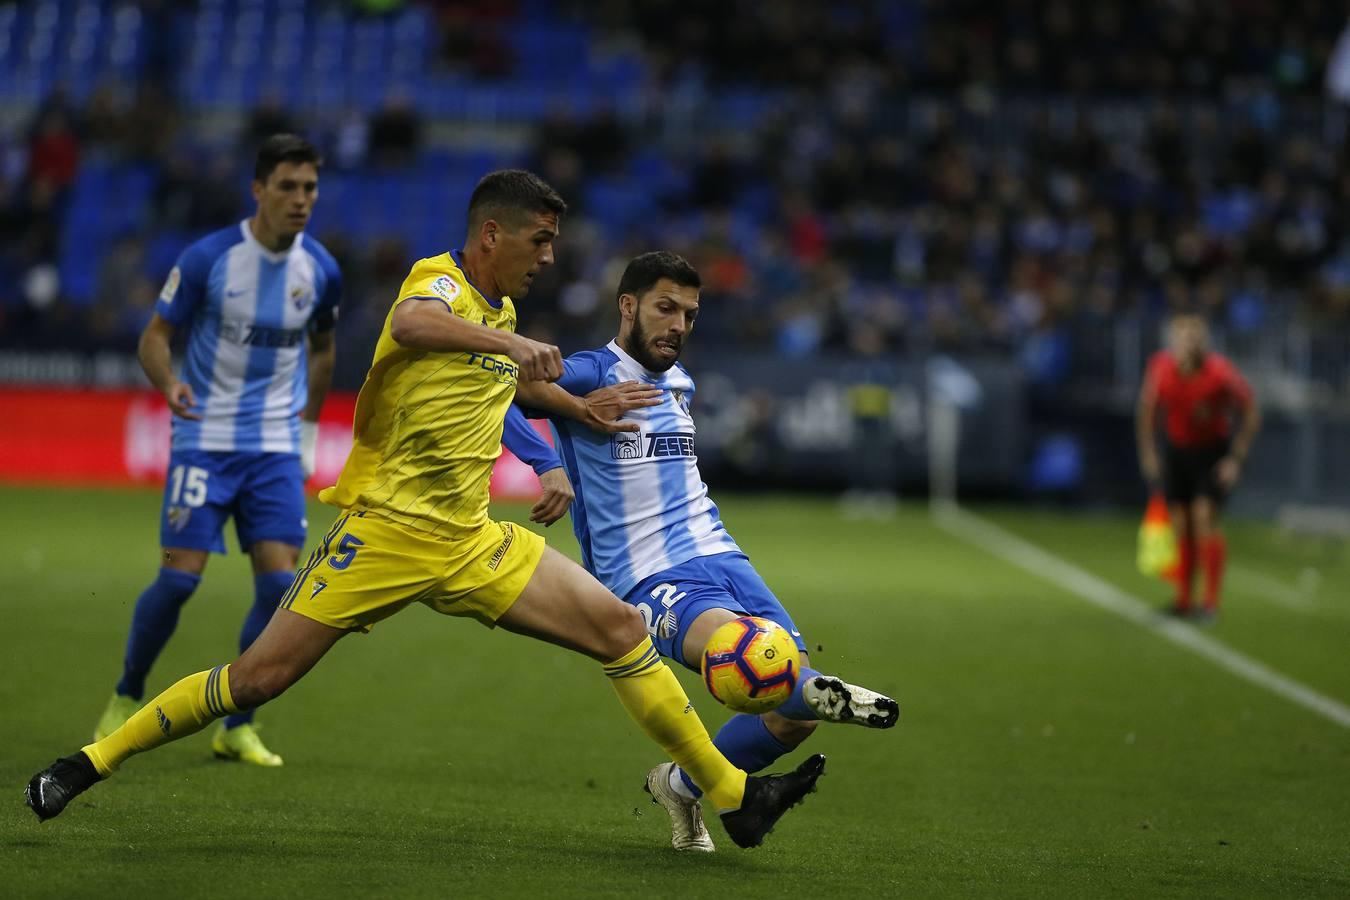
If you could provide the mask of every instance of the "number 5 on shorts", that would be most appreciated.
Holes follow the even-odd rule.
[[[346,570],[353,561],[360,547],[365,545],[363,541],[348,532],[342,536],[337,548],[338,552],[329,558],[328,563],[334,570]]]

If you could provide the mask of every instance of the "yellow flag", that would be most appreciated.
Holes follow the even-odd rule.
[[[1169,519],[1166,503],[1161,494],[1154,494],[1150,500],[1138,533],[1137,566],[1142,574],[1166,579],[1172,576],[1178,562],[1178,550],[1175,535]]]

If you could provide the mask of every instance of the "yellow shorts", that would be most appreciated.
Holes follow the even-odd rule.
[[[488,521],[479,531],[447,540],[388,521],[366,511],[348,511],[339,517],[279,603],[281,607],[335,628],[368,632],[373,625],[417,601],[442,614],[473,617],[490,626],[515,602],[536,569],[546,542],[533,532],[508,522]]]

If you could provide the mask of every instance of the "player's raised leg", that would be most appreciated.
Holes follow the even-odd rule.
[[[753,580],[742,576],[742,584],[746,589],[760,593],[749,610],[714,607],[699,612],[684,632],[680,648],[683,660],[691,669],[698,672],[705,647],[718,627],[737,617],[752,614],[776,621],[797,638],[801,664],[796,686],[792,695],[774,711],[763,714],[764,728],[776,739],[786,745],[785,752],[797,746],[811,734],[817,721],[851,724],[880,729],[892,728],[898,720],[899,708],[896,701],[880,693],[852,684],[814,669],[794,625],[784,609],[755,576]],[[752,772],[758,769],[741,766]]]
[[[824,757],[813,757],[795,772],[774,778],[748,778],[716,749],[679,683],[652,645],[640,615],[607,591],[590,574],[548,547],[520,597],[496,622],[504,628],[573,649],[601,661],[623,705],[641,728],[702,786],[720,812],[724,827],[739,846],[757,846],[784,812],[811,791],[823,769]]]
[[[888,697],[811,669],[808,654],[801,652],[801,669],[793,695],[779,709],[760,715],[736,714],[720,728],[713,742],[731,763],[748,772],[759,772],[802,744],[815,730],[820,721],[858,724],[878,728],[892,727],[898,719],[898,704]],[[647,790],[672,818],[673,844],[677,849],[712,849],[702,828],[697,802],[701,792],[692,778],[678,766],[662,765],[648,773]],[[680,651],[687,666],[695,669],[715,629],[745,612],[721,607],[710,607],[697,614],[684,633]]]
[[[618,601],[589,574],[550,548],[545,548],[540,562],[516,602],[497,620],[500,627],[576,650],[601,662],[623,704],[646,733],[687,768],[720,809],[736,809],[742,802],[746,774],[731,765],[717,752],[696,714],[686,711],[689,702],[681,686],[659,657],[636,610]]]
[[[74,797],[113,772],[128,758],[198,732],[216,719],[258,706],[280,695],[311,669],[345,632],[286,610],[278,610],[257,640],[237,661],[186,677],[150,701],[109,736],[57,761],[31,779],[26,790],[27,802],[41,820],[57,816]]]

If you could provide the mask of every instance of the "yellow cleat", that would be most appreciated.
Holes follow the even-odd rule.
[[[215,756],[220,759],[235,760],[265,767],[278,767],[283,765],[283,759],[268,749],[259,738],[256,727],[249,723],[227,729],[222,722],[212,739],[212,749]]]
[[[95,742],[103,740],[119,728],[135,713],[141,708],[142,701],[126,696],[115,693],[109,701],[96,726],[94,737]]]

